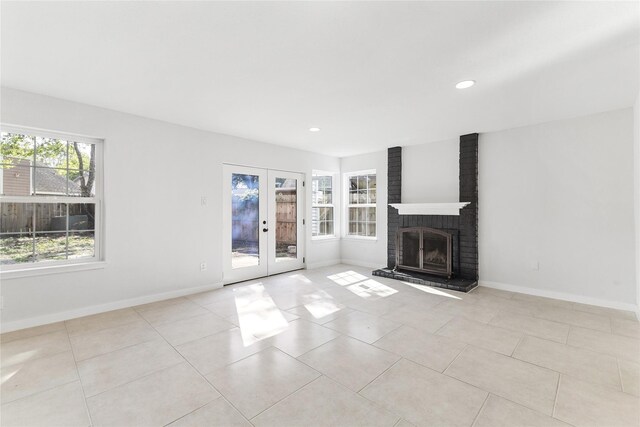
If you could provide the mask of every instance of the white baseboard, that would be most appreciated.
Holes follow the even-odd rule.
[[[306,265],[306,269],[310,269],[308,270],[319,268],[326,267],[342,263],[340,259],[335,259],[333,260],[325,261],[314,263],[307,263]]]
[[[572,294],[515,285],[483,280],[479,280],[479,285],[500,290],[502,290],[530,295],[544,297],[573,302],[634,312],[640,318],[639,307],[634,304],[600,299]]]
[[[380,268],[384,266],[386,266],[386,262],[376,263],[369,262],[365,261],[349,259],[342,259],[340,263],[350,265],[375,269]]]
[[[85,307],[78,309],[60,312],[24,319],[3,323],[0,327],[2,333],[68,320],[76,318],[139,305],[193,294],[210,290],[222,288],[222,281],[214,284],[183,289],[117,301],[109,303]]]

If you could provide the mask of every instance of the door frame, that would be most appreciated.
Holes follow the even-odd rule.
[[[305,268],[306,262],[306,174],[302,172],[287,171],[227,163],[222,163],[222,174],[222,240],[222,281],[224,285]],[[254,267],[232,268],[232,263],[231,249],[232,241],[231,179],[233,173],[259,176],[259,228],[268,228],[268,232],[259,231],[259,264]],[[280,178],[297,178],[297,257],[295,261],[276,261],[276,224],[275,177]],[[267,202],[262,202],[264,196]]]

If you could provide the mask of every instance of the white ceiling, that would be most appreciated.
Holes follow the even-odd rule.
[[[1,85],[44,94],[198,128],[340,156],[451,138],[464,133],[492,131],[632,106],[639,88],[639,2],[298,2],[294,3],[194,2],[1,2]],[[454,88],[456,81],[475,78],[477,86],[463,91]],[[321,132],[308,132],[311,126],[321,127]]]

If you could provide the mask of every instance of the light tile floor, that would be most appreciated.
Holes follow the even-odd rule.
[[[483,288],[467,294],[422,287],[370,276],[370,270],[343,264],[320,269],[294,272],[233,285],[217,290],[1,335],[1,426],[251,426],[356,426],[635,426],[640,425],[640,326],[633,313]]]

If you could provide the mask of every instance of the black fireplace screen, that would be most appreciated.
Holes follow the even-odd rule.
[[[412,228],[403,228],[398,230],[396,238],[396,264],[397,268],[401,268],[446,276],[451,278],[452,268],[452,235],[440,230],[424,227],[414,227]]]

